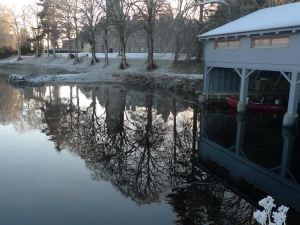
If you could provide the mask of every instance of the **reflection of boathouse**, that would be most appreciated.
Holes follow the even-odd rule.
[[[260,10],[208,32],[197,37],[204,42],[204,58],[205,62],[204,81],[204,92],[205,96],[215,94],[229,94],[239,90],[239,97],[238,111],[242,112],[246,110],[247,102],[247,97],[250,91],[260,94],[277,95],[282,91],[286,93],[289,97],[288,108],[284,118],[284,126],[292,126],[297,118],[298,100],[299,93],[300,53],[300,13],[300,3],[293,3],[276,7]],[[265,85],[264,90],[261,89],[264,82],[262,78],[272,80],[271,85]]]
[[[216,172],[223,180],[242,191],[251,196],[251,199],[258,199],[262,197],[261,193],[267,193],[272,196],[281,203],[293,207],[296,211],[300,212],[300,183],[299,164],[296,162],[299,157],[298,152],[294,151],[298,145],[295,138],[295,134],[290,130],[285,128],[280,129],[280,117],[275,126],[273,117],[269,119],[263,116],[256,117],[252,116],[246,120],[244,115],[233,116],[220,113],[203,112],[201,120],[201,136],[199,144],[199,155],[202,162],[208,169]]]

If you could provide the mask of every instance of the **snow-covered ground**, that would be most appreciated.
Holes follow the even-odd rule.
[[[127,53],[126,55],[127,59],[144,59],[146,60],[148,56],[147,53]],[[172,53],[154,53],[154,58],[157,59],[162,59],[171,60],[174,58],[174,54]],[[120,55],[117,53],[108,53],[110,59],[120,59]],[[91,53],[87,52],[85,53],[79,53],[79,56],[87,56],[91,57]],[[106,54],[102,53],[97,53],[96,56],[100,58],[104,58]],[[67,57],[68,55],[68,53],[58,53],[59,56]],[[183,58],[186,56],[182,56]]]
[[[80,83],[110,82],[119,83],[132,79],[136,82],[139,78],[143,77],[143,82],[150,77],[153,80],[157,82],[161,79],[172,81],[177,83],[181,80],[185,80],[185,82],[198,81],[202,79],[202,75],[200,73],[200,65],[196,64],[191,66],[184,66],[179,69],[174,68],[172,63],[173,55],[168,53],[164,54],[159,53],[155,54],[155,61],[158,67],[159,68],[151,72],[146,71],[146,67],[147,53],[128,53],[127,55],[129,66],[126,70],[120,70],[119,67],[120,60],[117,53],[113,53],[109,54],[109,66],[105,67],[103,62],[104,54],[99,53],[97,55],[100,60],[100,62],[92,66],[90,64],[90,54],[86,53],[80,53],[80,57],[82,57],[82,62],[78,64],[74,64],[74,60],[68,60],[67,54],[58,54],[56,58],[44,56],[39,58],[31,57],[23,57],[23,60],[19,61],[14,57],[0,61],[0,73],[2,72],[8,74],[18,74],[24,76],[27,81],[34,84],[73,83],[73,84]]]
[[[159,60],[168,60],[172,61],[174,57],[174,54],[172,53],[154,53],[154,59]],[[132,59],[147,60],[148,55],[146,54],[148,53],[127,53],[126,56],[128,60]],[[120,59],[120,55],[117,53],[108,53],[109,59]],[[16,62],[16,57],[11,57],[6,59],[0,60],[0,62]],[[80,54],[79,52],[79,57],[86,57],[90,58],[91,57],[91,53],[89,52],[81,52]],[[57,53],[57,57],[59,58],[63,57],[66,58],[68,57],[68,53]],[[104,59],[105,55],[104,53],[96,53],[96,56],[100,59]],[[179,60],[184,60],[186,59],[186,55],[181,55],[179,58]],[[21,58],[26,59],[31,59],[34,57],[30,56],[24,56]],[[45,58],[49,59],[48,56],[44,55],[40,58]]]

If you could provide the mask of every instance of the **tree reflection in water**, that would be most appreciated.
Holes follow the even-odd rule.
[[[94,180],[106,180],[110,182],[125,196],[130,198],[138,204],[147,204],[167,200],[172,206],[177,215],[177,224],[250,224],[253,210],[252,206],[204,171],[198,162],[199,114],[197,105],[190,104],[179,101],[175,98],[159,97],[151,94],[107,86],[93,87],[55,87],[32,88],[32,94],[28,96],[24,95],[20,112],[23,121],[30,121],[31,127],[40,129],[47,134],[54,143],[58,151],[66,149],[83,159]],[[7,114],[5,106],[1,106],[1,115]],[[11,102],[17,102],[19,97],[13,97]]]

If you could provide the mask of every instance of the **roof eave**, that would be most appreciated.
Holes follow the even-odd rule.
[[[263,35],[268,34],[274,33],[277,34],[284,32],[290,32],[295,33],[299,31],[300,31],[300,26],[293,27],[279,28],[274,29],[262,30],[251,31],[247,32],[231,33],[216,35],[210,35],[206,36],[200,35],[197,36],[198,40],[207,40],[211,39],[230,38],[237,38],[243,36]]]

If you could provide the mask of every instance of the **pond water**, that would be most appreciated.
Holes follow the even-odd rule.
[[[229,110],[212,110],[202,109],[196,104],[177,97],[139,91],[117,86],[52,86],[33,88],[15,88],[8,85],[4,79],[0,79],[0,224],[11,225],[100,225],[128,224],[132,225],[201,224],[228,224],[232,225],[253,224],[252,215],[257,205],[257,201],[269,194],[275,198],[278,204],[284,204],[292,208],[289,213],[289,224],[298,224],[300,208],[300,157],[298,132],[281,129],[282,116],[249,114],[245,116],[238,116]]]

